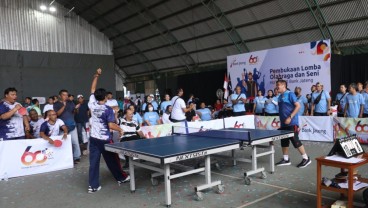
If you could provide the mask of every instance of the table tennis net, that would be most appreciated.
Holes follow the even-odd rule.
[[[241,130],[219,129],[213,129],[199,128],[187,127],[177,126],[173,126],[173,127],[172,131],[173,135],[177,135],[198,136],[203,137],[220,138],[225,139],[242,140],[249,141],[250,136],[250,132],[245,130]]]

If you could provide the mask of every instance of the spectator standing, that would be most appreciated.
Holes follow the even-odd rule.
[[[75,104],[71,101],[68,98],[68,91],[64,89],[59,91],[60,100],[58,102],[54,103],[53,107],[56,112],[57,115],[65,124],[71,137],[72,146],[73,152],[73,159],[75,164],[79,163],[81,154],[78,138],[78,133],[76,127],[76,123],[74,118],[74,114],[76,110],[75,108]]]
[[[2,101],[0,101],[0,140],[6,140],[25,139],[25,131],[29,136],[30,132],[30,128],[26,109],[24,109],[20,103],[16,102],[17,98],[17,90],[14,88],[7,88],[4,92],[4,97]]]

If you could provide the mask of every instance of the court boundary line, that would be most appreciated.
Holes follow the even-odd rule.
[[[271,194],[265,196],[253,201],[247,203],[237,207],[238,208],[242,208],[250,205],[255,204],[266,199],[278,194],[283,192],[288,190],[286,189],[281,189],[283,190],[278,190],[278,191]]]

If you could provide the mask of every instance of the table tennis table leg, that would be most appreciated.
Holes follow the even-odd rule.
[[[271,141],[270,144],[270,148],[269,148],[272,153],[268,156],[270,157],[269,159],[270,163],[270,167],[271,173],[274,173],[275,171],[275,165],[274,156],[275,154],[274,145]]]
[[[237,164],[237,162],[235,156],[235,150],[233,150],[231,151],[231,155],[233,162],[233,166],[236,166]]]
[[[171,205],[171,189],[170,172],[170,166],[169,164],[165,164],[164,167],[164,173],[165,189],[165,202],[167,207],[170,207]]]
[[[129,157],[129,169],[130,179],[131,177],[130,182],[130,188],[131,192],[135,192],[135,179],[134,164],[133,164],[134,162],[132,157]]]
[[[207,155],[205,157],[205,176],[206,184],[211,184],[211,164],[210,157],[211,156]]]
[[[256,146],[252,146],[252,169],[253,171],[257,170],[257,148]]]

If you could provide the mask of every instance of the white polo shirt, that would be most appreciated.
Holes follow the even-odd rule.
[[[177,120],[185,120],[186,118],[185,114],[182,109],[187,107],[183,99],[177,96],[176,96],[172,98],[171,102],[173,107],[172,110],[171,114],[171,118]]]

